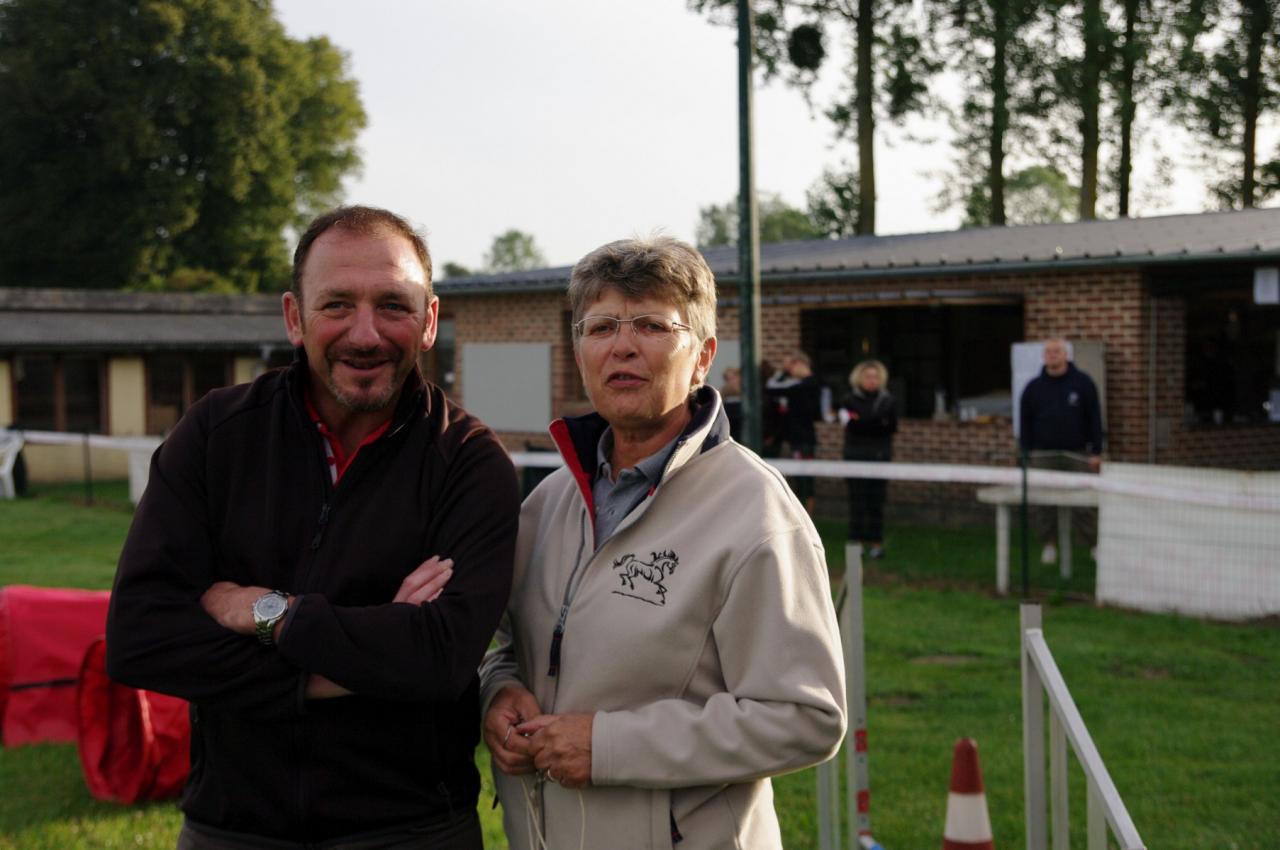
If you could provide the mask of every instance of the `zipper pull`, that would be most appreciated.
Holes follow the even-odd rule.
[[[550,659],[548,675],[553,677],[557,676],[560,664],[561,646],[564,632],[562,625],[557,625],[554,631],[550,649]]]
[[[317,530],[311,542],[312,551],[318,549],[326,526],[330,511],[329,503],[325,502],[322,507],[318,522]]]

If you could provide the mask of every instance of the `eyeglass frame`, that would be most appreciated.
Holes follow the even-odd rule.
[[[601,314],[587,315],[572,325],[576,337],[581,340],[601,339],[599,340],[612,339],[619,335],[623,324],[630,325],[633,337],[639,340],[643,339],[654,340],[665,340],[673,337],[675,331],[684,330],[692,333],[694,329],[689,325],[669,318],[656,313],[648,313],[625,319],[618,317]],[[659,337],[648,336],[636,331],[635,322],[644,319],[659,319],[670,324],[672,328],[671,332]],[[606,337],[590,337],[583,334],[583,328],[586,322],[591,319],[608,319],[615,323],[615,329]]]

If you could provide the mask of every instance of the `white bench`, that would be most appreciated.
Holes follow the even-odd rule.
[[[1071,578],[1071,512],[1073,508],[1098,507],[1099,499],[1097,490],[1086,488],[1065,488],[1035,486],[1026,488],[1028,505],[1043,506],[1056,506],[1058,510],[1058,554],[1061,578]],[[1022,487],[1017,485],[1002,485],[980,488],[976,494],[979,502],[996,505],[996,526],[997,542],[996,561],[997,589],[1000,594],[1008,593],[1009,568],[1010,506],[1022,504]]]

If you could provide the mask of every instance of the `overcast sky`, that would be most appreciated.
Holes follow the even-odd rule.
[[[325,35],[347,52],[370,122],[358,141],[364,158],[363,175],[349,181],[348,201],[390,207],[426,230],[435,260],[478,267],[494,235],[513,227],[533,234],[551,264],[569,264],[606,240],[659,231],[692,240],[700,206],[729,201],[737,192],[736,32],[688,11],[685,0],[414,0],[275,0],[279,16],[293,37]],[[833,144],[830,122],[809,110],[799,93],[776,83],[756,88],[757,185],[803,207],[805,191],[825,166],[856,157],[850,146]],[[935,173],[947,169],[953,155],[946,141],[925,145],[880,142],[877,150],[878,232],[895,233],[953,229],[960,213],[932,211],[940,184]],[[1188,186],[1159,205],[1148,200],[1142,212],[1195,210],[1204,201]],[[885,139],[903,135],[886,128]]]

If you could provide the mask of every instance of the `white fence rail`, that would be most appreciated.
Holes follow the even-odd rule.
[[[146,486],[151,456],[162,442],[161,438],[151,436],[129,437],[26,430],[14,432],[21,435],[27,445],[65,445],[82,446],[88,449],[103,449],[124,451],[128,454],[130,502],[137,504]]]
[[[1049,736],[1048,791],[1052,804],[1052,850],[1069,850],[1068,759],[1068,743],[1085,774],[1087,790],[1086,825],[1088,850],[1108,850],[1108,827],[1122,850],[1146,850],[1143,843],[1074,702],[1042,633],[1040,605],[1023,603],[1020,608],[1025,810],[1027,850],[1048,850],[1049,823],[1046,819],[1045,719],[1044,694],[1049,698]]]
[[[767,458],[767,462],[785,475],[839,478],[872,478],[915,482],[1021,486],[1024,480],[1021,468],[952,464],[810,460]],[[1192,489],[1132,480],[1112,480],[1105,475],[1037,469],[1030,469],[1025,473],[1028,487],[1093,490],[1097,492],[1176,502],[1183,504],[1254,511],[1280,512],[1280,499],[1268,492],[1232,491],[1213,488]],[[557,452],[524,451],[512,453],[511,458],[517,467],[555,468],[564,464]]]

